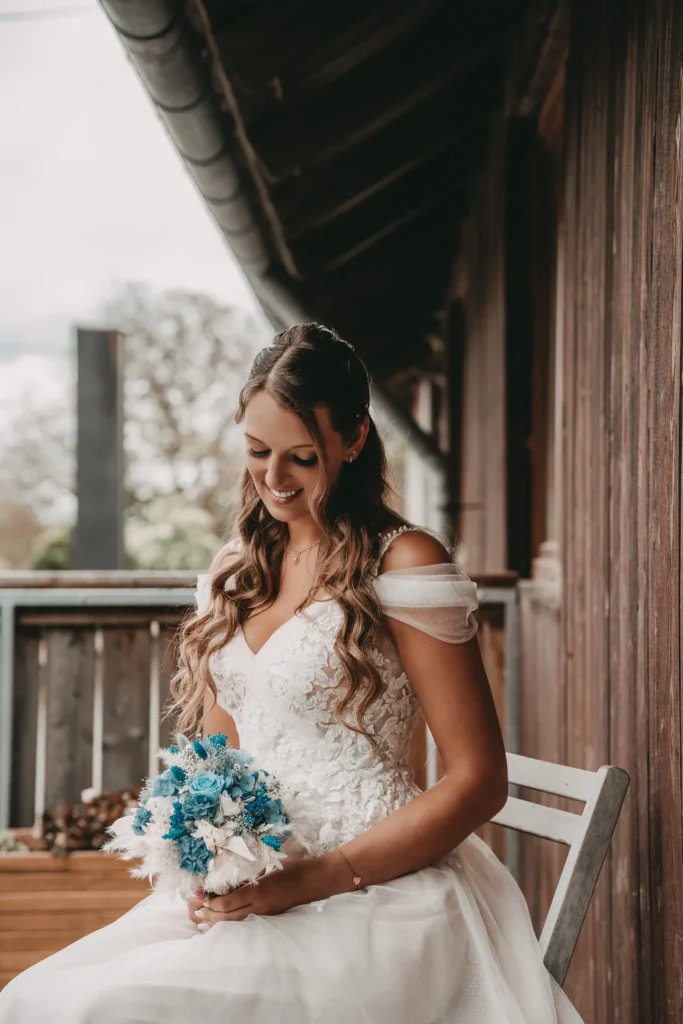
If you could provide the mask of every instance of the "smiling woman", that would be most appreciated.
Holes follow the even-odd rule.
[[[476,586],[454,566],[440,541],[402,520],[387,506],[384,449],[368,410],[369,384],[365,368],[351,347],[324,327],[304,324],[286,331],[258,355],[241,395],[237,419],[244,424],[247,448],[238,537],[219,553],[197,588],[197,612],[183,626],[173,690],[181,728],[223,732],[280,781],[283,807],[307,806],[311,827],[304,844],[283,847],[285,866],[220,896],[201,891],[187,906],[158,891],[122,920],[30,968],[0,995],[0,1024],[59,1019],[74,1024],[184,1024],[191,1016],[211,1024],[262,1020],[277,1024],[576,1024],[579,1018],[547,973],[521,892],[494,854],[472,833],[501,808],[507,797],[506,757],[475,633]],[[410,749],[419,706],[432,733],[445,770],[439,784],[421,793],[412,774]],[[182,837],[200,876],[208,865],[200,831]],[[186,827],[180,802],[174,809],[179,828]]]

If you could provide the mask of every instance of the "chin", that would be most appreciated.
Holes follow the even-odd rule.
[[[261,500],[272,517],[278,521],[287,523],[308,515],[308,510],[305,501],[298,500],[290,505],[281,506],[261,496]]]

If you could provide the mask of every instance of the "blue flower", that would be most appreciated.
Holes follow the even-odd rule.
[[[249,765],[253,762],[253,755],[246,751],[238,749],[231,748],[228,753],[229,760],[233,764],[245,767]]]
[[[224,786],[224,779],[211,771],[203,771],[198,773],[190,781],[188,786],[190,794],[206,796],[210,796],[214,798],[214,803],[218,802],[220,794]]]
[[[170,830],[161,837],[164,839],[175,840],[179,839],[183,836],[187,835],[187,829],[185,825],[185,820],[183,812],[183,806],[180,801],[175,801],[173,805],[174,809],[170,819]]]
[[[180,868],[194,875],[203,875],[207,873],[209,863],[213,856],[212,852],[208,850],[204,840],[185,835],[179,840],[178,844],[180,851]]]
[[[178,792],[178,786],[170,771],[168,770],[158,776],[154,783],[152,795],[155,797],[160,796],[175,796]]]
[[[234,783],[228,791],[230,795],[233,799],[241,799],[254,791],[257,778],[257,772],[250,774],[245,774],[239,777],[236,777]]]
[[[278,851],[282,848],[282,840],[275,836],[271,834],[267,834],[260,837],[262,842],[266,845]]]
[[[175,745],[171,745],[169,748],[169,752],[172,754],[178,754],[180,750],[180,748],[179,747]]]
[[[212,794],[196,794],[190,793],[185,799],[183,806],[184,818],[194,820],[212,818],[217,808],[218,802],[218,798]]]
[[[177,766],[171,766],[170,771],[175,781],[181,784],[185,782],[186,778],[186,774],[185,770],[181,767]]]
[[[227,736],[220,732],[212,735],[209,735],[205,738],[216,748],[225,748],[227,741]]]
[[[132,827],[132,831],[139,836],[144,834],[145,826],[148,824],[152,817],[152,813],[146,807],[142,806],[137,809],[134,817],[134,821]]]
[[[235,781],[235,777],[234,773],[230,768],[226,768],[223,775],[223,787],[226,792],[230,792],[233,786]]]
[[[192,744],[195,752],[203,761],[209,756],[203,744],[199,740],[195,739]]]
[[[283,803],[278,799],[270,799],[265,804],[261,812],[263,819],[269,824],[283,824],[287,823]]]

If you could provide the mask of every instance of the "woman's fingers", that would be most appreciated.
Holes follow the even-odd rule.
[[[202,924],[210,927],[222,921],[239,921],[243,920],[248,916],[254,912],[251,906],[245,906],[236,910],[227,913],[215,911],[208,908],[203,908]]]
[[[221,896],[206,897],[203,903],[203,908],[216,912],[224,914],[228,914],[239,910],[254,903],[254,887],[251,885],[245,885],[228,894]]]
[[[198,917],[197,915],[203,909],[203,899],[194,897],[187,901],[188,915],[190,919],[194,923],[199,924],[202,918],[200,913]]]

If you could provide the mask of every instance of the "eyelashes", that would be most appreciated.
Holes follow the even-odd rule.
[[[294,455],[291,458],[299,465],[306,467],[310,467],[314,465],[318,462],[318,457],[315,455],[307,459]],[[251,448],[247,449],[247,454],[251,457],[260,459],[265,458],[270,454],[270,450],[257,450]]]

